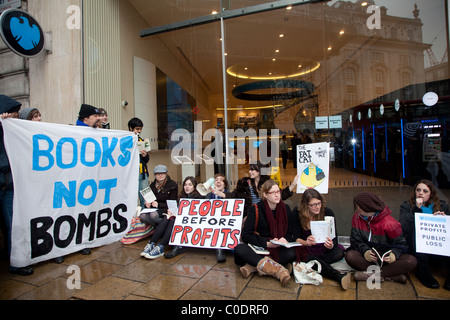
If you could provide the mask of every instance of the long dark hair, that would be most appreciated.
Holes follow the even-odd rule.
[[[301,225],[304,230],[308,230],[308,225],[311,220],[311,217],[308,204],[312,199],[316,199],[321,201],[321,209],[319,214],[313,218],[318,221],[324,220],[325,206],[325,201],[323,197],[317,190],[313,189],[307,189],[303,194],[299,203],[299,218]]]
[[[432,202],[433,204],[433,211],[440,211],[441,209],[439,196],[438,198],[436,189],[431,181],[426,179],[422,179],[415,184],[413,189],[412,190],[409,202],[411,206],[415,206],[415,200],[416,200],[415,196],[415,192],[418,185],[422,183],[426,185],[430,190],[430,196],[427,202],[426,201],[423,205],[428,207]]]
[[[190,176],[185,178],[182,185],[182,189],[178,197],[178,200],[185,198],[202,198],[202,197],[198,191],[196,189],[198,183],[195,177]],[[192,193],[188,194],[185,192],[184,187],[187,181],[189,181],[193,184],[194,188],[194,190]]]

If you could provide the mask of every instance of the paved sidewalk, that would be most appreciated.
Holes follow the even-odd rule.
[[[296,284],[293,280],[284,289],[276,279],[266,276],[262,277],[256,274],[246,279],[241,276],[231,253],[227,254],[227,262],[220,264],[216,262],[214,250],[190,249],[185,253],[170,260],[163,257],[153,261],[147,260],[139,255],[147,241],[142,242],[128,246],[117,243],[92,250],[92,254],[87,256],[76,253],[66,257],[65,262],[59,266],[51,261],[36,265],[32,276],[25,277],[9,274],[6,260],[0,263],[0,300],[129,300],[302,300],[420,300],[424,299],[443,300],[450,300],[450,292],[442,288],[435,290],[426,288],[412,275],[406,284],[386,282],[381,283],[381,289],[370,290],[365,283],[352,281],[350,288],[346,291],[342,290],[336,282],[326,279],[322,285],[318,286]],[[72,273],[67,273],[70,265],[79,265],[81,273],[81,290],[70,290],[67,285],[68,280]],[[437,278],[442,287],[446,276],[443,270],[438,270]]]

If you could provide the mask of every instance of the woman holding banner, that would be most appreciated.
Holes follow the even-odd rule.
[[[164,247],[169,244],[170,237],[174,226],[176,214],[167,209],[167,213],[164,213],[161,220],[157,225],[154,233],[148,244],[146,246],[141,254],[141,256],[151,260],[156,259],[164,255]],[[183,190],[178,197],[178,202],[182,199],[203,199],[203,198],[196,189],[197,183],[196,179],[193,177],[187,177],[183,182]],[[168,258],[172,258],[186,251],[185,247],[177,246],[169,253],[164,257]],[[158,240],[160,244],[157,244]]]
[[[206,199],[223,199],[226,197],[225,193],[228,192],[228,188],[229,186],[228,181],[225,175],[220,173],[219,173],[214,176],[215,181],[214,183],[214,187],[211,191],[211,192],[206,195]],[[225,250],[221,249],[217,249],[216,252],[216,256],[217,262],[221,263],[226,261]]]
[[[349,273],[342,274],[330,265],[344,258],[344,248],[338,244],[337,237],[337,232],[334,239],[327,237],[325,243],[316,243],[316,240],[311,231],[311,221],[324,221],[326,217],[330,217],[334,218],[334,214],[332,210],[325,206],[325,201],[322,195],[316,189],[307,189],[303,194],[300,201],[298,210],[293,211],[299,216],[294,227],[294,234],[296,241],[307,249],[308,254],[304,262],[315,260],[319,261],[322,269],[321,274],[340,283],[342,289],[347,290],[351,279]],[[336,224],[334,219],[332,219],[334,230],[336,230]]]
[[[288,227],[292,224],[287,221],[292,219],[292,215],[289,207],[284,204],[281,199],[281,191],[277,183],[272,180],[268,180],[261,187],[261,201],[257,204],[251,206],[242,230],[242,243],[235,247],[235,263],[241,267],[240,271],[243,276],[247,277],[254,272],[258,272],[261,275],[270,275],[280,280],[282,286],[286,286],[290,279],[290,272],[283,266],[296,260],[296,248],[301,248],[303,247],[289,248],[285,247],[279,244],[275,244],[270,241],[276,241],[286,244],[293,239],[292,233]]]
[[[417,258],[416,276],[422,284],[429,288],[439,289],[439,282],[431,275],[429,261],[439,261],[444,262],[447,268],[447,278],[444,285],[445,289],[450,290],[450,257],[446,256],[440,256],[416,252],[415,212],[420,213],[438,215],[450,215],[450,211],[449,207],[444,201],[440,200],[437,194],[436,189],[431,181],[424,179],[417,182],[412,190],[409,200],[405,201],[400,208],[400,215],[399,219],[402,226],[403,232],[409,247],[409,252]]]

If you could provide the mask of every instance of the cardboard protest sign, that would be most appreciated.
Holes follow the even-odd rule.
[[[433,215],[431,214],[415,213],[416,248],[417,252],[446,256],[450,256],[450,216]]]
[[[300,177],[297,186],[297,193],[303,193],[305,190],[313,188],[322,194],[328,194],[329,176],[330,149],[328,143],[316,143],[314,144],[306,144],[298,145],[296,157],[297,165],[297,173]]]
[[[85,248],[92,248],[118,241],[127,233],[137,205],[139,165],[139,154],[137,150],[137,137],[130,132],[98,129],[12,119],[1,121],[4,131],[5,145],[11,166],[14,183],[11,266],[23,267],[78,251]]]
[[[171,236],[170,245],[215,249],[222,249],[231,250],[239,244],[244,208],[244,200],[238,199],[217,199],[209,200],[181,199],[179,205],[179,209]]]

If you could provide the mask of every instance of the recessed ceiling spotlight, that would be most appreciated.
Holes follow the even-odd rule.
[[[218,12],[214,10],[213,12],[212,10],[212,14],[217,14]]]
[[[366,6],[369,4],[365,1],[361,3],[361,6]]]
[[[287,10],[291,10],[292,8],[292,6],[287,6],[286,8]]]
[[[274,58],[271,60],[274,62],[277,60]]]
[[[345,34],[345,31],[343,30],[341,30],[339,34],[341,35]]]
[[[332,49],[331,45],[329,48],[328,46],[328,51],[331,51]]]
[[[284,34],[280,34],[279,37],[282,38],[284,37]]]
[[[278,49],[274,51],[277,53],[279,53],[281,51]]]

